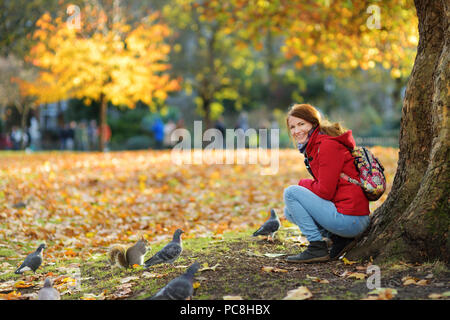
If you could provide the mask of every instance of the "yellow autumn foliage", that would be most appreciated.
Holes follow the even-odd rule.
[[[70,26],[60,18],[52,19],[49,14],[44,14],[37,22],[38,29],[33,33],[33,38],[39,41],[31,50],[27,59],[41,70],[39,76],[35,81],[28,83],[22,82],[22,89],[26,94],[37,97],[39,103],[47,103],[70,98],[80,98],[92,100],[99,100],[101,95],[114,104],[132,107],[140,100],[150,106],[158,101],[163,101],[168,97],[168,92],[180,90],[180,80],[170,78],[166,71],[171,68],[167,61],[167,56],[170,51],[170,46],[165,43],[165,38],[170,35],[171,31],[166,25],[157,22],[158,14],[149,15],[145,21],[134,27],[122,22],[114,24],[110,29],[106,29],[104,22],[99,19],[106,19],[105,15],[99,15],[95,24],[98,28],[93,31],[83,27],[79,30]]]

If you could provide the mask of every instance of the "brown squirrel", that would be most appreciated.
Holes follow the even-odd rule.
[[[147,240],[142,237],[136,244],[132,246],[127,249],[120,245],[115,245],[111,247],[108,253],[111,265],[118,265],[122,267],[131,267],[135,264],[142,265],[144,261],[144,257],[147,251]]]

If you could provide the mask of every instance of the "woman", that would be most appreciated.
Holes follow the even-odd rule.
[[[287,257],[287,261],[302,263],[319,262],[337,259],[356,243],[355,237],[364,232],[370,221],[369,202],[360,186],[351,183],[340,177],[341,172],[358,181],[359,174],[354,164],[354,160],[350,152],[356,145],[351,130],[346,131],[339,123],[331,123],[321,119],[320,113],[312,106],[308,104],[294,104],[287,115],[286,121],[289,134],[297,144],[300,151],[305,157],[305,164],[314,179],[301,179],[298,184],[290,186],[284,190],[285,215],[288,220],[297,225],[310,243],[306,250],[297,255]],[[329,253],[327,244],[323,237],[331,239],[332,245]]]

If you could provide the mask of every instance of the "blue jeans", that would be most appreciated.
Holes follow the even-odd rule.
[[[284,190],[284,200],[286,206],[284,210],[286,219],[299,226],[302,233],[307,238],[309,242],[314,241],[321,241],[323,237],[330,237],[330,232],[339,236],[347,238],[352,238],[364,232],[370,222],[370,218],[368,215],[362,216],[346,215],[338,212],[333,202],[325,200],[321,198],[306,188],[296,185],[291,185]]]

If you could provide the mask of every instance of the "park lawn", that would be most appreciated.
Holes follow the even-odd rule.
[[[282,299],[289,290],[306,285],[312,293],[311,299],[359,299],[367,297],[366,277],[351,273],[364,273],[370,261],[347,264],[341,261],[329,262],[318,265],[291,265],[284,262],[282,257],[267,257],[266,253],[291,254],[304,249],[305,245],[297,228],[283,218],[283,189],[289,185],[296,184],[300,178],[308,178],[301,155],[295,150],[280,150],[277,171],[274,175],[263,174],[265,167],[258,164],[174,164],[171,151],[156,150],[102,153],[58,152],[0,154],[0,271],[0,293],[10,298],[32,298],[41,286],[46,275],[55,279],[64,299],[141,299],[151,295],[195,260],[215,269],[201,271],[197,275],[195,299],[221,299],[227,295],[238,295],[245,299]],[[105,253],[112,244],[132,245],[142,234],[149,241],[151,249],[147,257],[168,242],[176,228],[183,229],[184,252],[174,266],[155,266],[148,270],[140,268],[126,270],[109,267]],[[433,262],[418,271],[416,266],[392,262],[394,266],[402,266],[386,285],[398,287],[397,294],[386,294],[390,298],[428,298],[427,293],[441,294],[448,291],[448,271],[438,262]],[[275,208],[280,214],[284,228],[279,233],[281,237],[272,244],[249,236],[268,216],[270,208]],[[36,274],[16,275],[12,272],[26,255],[34,250],[44,240],[49,248],[44,253],[44,263]],[[385,166],[388,185],[388,191],[379,201],[371,203],[372,212],[384,201],[391,187],[397,163],[398,149],[374,147],[373,151]],[[403,288],[402,279],[416,274],[416,279],[434,274],[415,290],[410,284]],[[390,267],[382,267],[383,279]],[[447,279],[445,287],[440,286],[442,278]]]
[[[138,267],[125,269],[111,266],[105,254],[95,254],[85,259],[66,259],[54,264],[44,262],[35,275],[30,271],[22,275],[14,275],[14,262],[0,276],[1,291],[4,297],[23,299],[34,299],[46,276],[56,279],[56,286],[60,291],[64,300],[144,299],[150,297],[171,280],[184,272],[189,265],[196,261],[202,264],[194,279],[195,290],[193,300],[221,300],[229,297],[256,300],[277,300],[285,298],[290,290],[305,286],[311,295],[307,298],[313,300],[396,299],[450,299],[450,272],[444,263],[438,261],[422,264],[410,264],[400,261],[394,261],[379,265],[381,272],[381,286],[387,290],[375,293],[366,286],[371,273],[366,269],[373,264],[369,261],[349,261],[344,259],[318,264],[291,264],[284,261],[286,255],[295,254],[306,248],[305,240],[295,227],[288,226],[281,229],[272,243],[263,237],[255,238],[251,237],[252,231],[226,232],[219,236],[194,238],[183,241],[183,253],[173,265],[158,265],[145,269]],[[163,247],[166,241],[151,244],[146,259]]]

